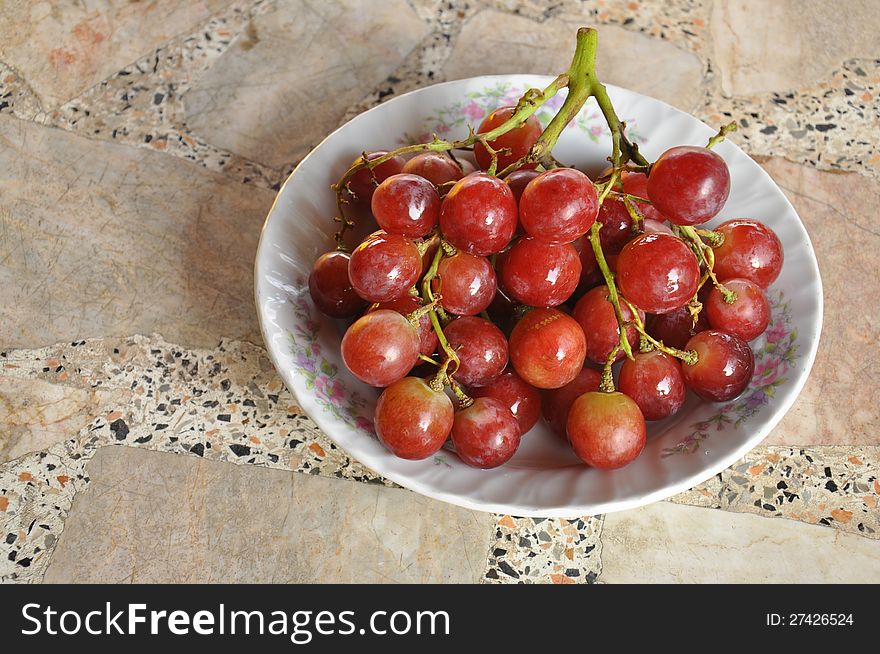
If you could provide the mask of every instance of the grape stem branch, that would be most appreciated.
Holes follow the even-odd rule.
[[[701,281],[700,286],[704,285],[706,278],[711,279],[713,284],[721,293],[725,303],[730,304],[736,301],[737,297],[736,293],[727,288],[719,282],[714,271],[714,250],[704,242],[695,228],[691,226],[678,226],[679,233],[689,242],[699,261],[705,266],[706,270],[705,276]]]
[[[633,315],[632,324],[640,335],[640,351],[645,352],[650,351],[649,345],[669,355],[679,359],[688,365],[692,365],[697,362],[698,356],[696,350],[680,350],[674,347],[666,346],[663,342],[656,339],[647,332],[643,323],[636,309],[629,301],[623,298]]]
[[[731,122],[722,126],[715,135],[710,138],[706,146],[707,149],[711,149],[718,143],[725,140],[726,136],[737,129],[737,122]]]
[[[445,385],[449,385],[457,397],[461,408],[465,408],[473,403],[473,399],[468,396],[455,381],[452,377],[460,365],[460,360],[455,350],[449,343],[443,331],[438,313],[441,296],[436,296],[433,291],[432,286],[433,281],[437,274],[440,262],[450,248],[442,240],[428,270],[425,274],[422,283],[422,297],[428,311],[432,327],[438,338],[440,346],[445,356],[444,360],[430,384],[434,390],[442,391]],[[453,365],[453,370],[449,373],[449,367]]]
[[[347,230],[355,226],[345,215],[345,205],[350,204],[350,199],[355,197],[348,185],[356,173],[364,169],[371,170],[397,156],[425,152],[444,152],[472,147],[477,141],[485,144],[522,125],[545,103],[570,83],[567,73],[559,76],[544,89],[529,89],[520,99],[512,116],[502,124],[487,132],[479,134],[470,129],[467,137],[460,140],[443,140],[434,135],[430,142],[403,146],[378,157],[368,160],[365,153],[358,157],[333,187],[336,194],[338,215],[334,219],[342,224],[335,236],[338,250],[346,250],[344,237]]]

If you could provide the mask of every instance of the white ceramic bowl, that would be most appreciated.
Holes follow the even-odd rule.
[[[573,517],[626,509],[663,499],[712,477],[757,445],[782,418],[803,386],[815,356],[822,320],[822,291],[817,262],[806,230],[789,202],[767,174],[735,145],[725,141],[714,149],[728,162],[732,180],[730,198],[714,224],[730,218],[751,217],[766,223],[779,235],[785,250],[783,273],[769,291],[773,309],[771,327],[752,344],[757,362],[751,387],[738,399],[724,404],[704,403],[692,397],[677,415],[649,426],[648,444],[635,462],[615,472],[587,468],[542,422],[525,436],[515,457],[502,467],[485,471],[467,467],[446,449],[424,462],[405,461],[390,454],[372,434],[372,414],[378,391],[359,382],[346,369],[338,352],[343,325],[318,313],[309,297],[307,279],[313,260],[333,246],[335,199],[329,188],[359,153],[423,140],[431,133],[453,138],[467,135],[467,123],[477,124],[494,107],[514,103],[525,89],[549,84],[550,76],[506,75],[474,78],[440,84],[405,94],[360,115],[330,135],[301,162],[280,191],[263,228],[255,266],[255,296],[264,339],[273,362],[302,409],[348,454],[383,476],[424,495],[474,509],[522,516]],[[704,144],[715,131],[693,117],[657,100],[620,88],[608,87],[617,112],[650,161],[675,144]],[[602,169],[611,150],[610,136],[594,101],[590,100],[554,148],[556,158],[590,172]],[[546,125],[561,96],[538,114]]]

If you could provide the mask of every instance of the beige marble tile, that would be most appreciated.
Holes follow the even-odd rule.
[[[391,0],[370,4],[369,9],[356,0],[334,0],[330,2],[287,2],[255,18],[246,30],[184,96],[187,126],[209,142],[270,166],[283,167],[301,158],[338,124],[348,105],[358,100],[394,70],[427,32],[427,27],[404,0]]]
[[[446,78],[455,79],[477,75],[503,73],[529,73],[556,74],[564,72],[570,63],[575,41],[575,34],[582,21],[550,19],[540,23],[494,10],[486,10],[477,14],[464,25],[452,54],[442,70]],[[611,25],[603,25],[599,31],[597,70],[602,80],[653,96],[684,109],[694,108],[701,94],[702,65],[696,56],[667,42]],[[646,75],[643,65],[632,62],[651,61],[652,74]]]
[[[29,452],[46,449],[52,444],[72,437],[96,416],[108,412],[110,407],[125,404],[132,393],[122,389],[109,390],[72,387],[36,379],[22,379],[0,376],[0,462],[8,461]]]
[[[407,491],[249,466],[239,466],[121,447],[99,449],[86,469],[91,480],[87,490],[77,495],[45,577],[45,582],[423,582],[476,582],[483,573],[495,521],[491,515],[464,510]]]
[[[154,152],[90,140],[70,133],[0,116],[0,197],[0,262],[0,321],[3,325],[3,348],[24,347],[97,336],[160,332],[180,344],[215,346],[223,334],[260,342],[253,304],[252,269],[260,225],[272,203],[274,192],[246,186],[177,158]]]
[[[880,206],[880,182],[854,173],[831,173],[773,158],[763,165],[792,202],[806,226],[817,254],[823,283],[825,311],[823,329],[815,364],[806,385],[791,410],[766,440],[765,444],[809,445],[822,444],[873,445],[880,431],[880,410],[876,402],[877,381],[880,377],[880,288],[880,230],[872,207]]]
[[[722,89],[728,95],[752,94],[757,92],[782,91],[803,87],[829,76],[844,60],[854,58],[876,58],[878,51],[878,32],[880,28],[880,14],[875,0],[847,0],[843,5],[825,0],[714,0],[710,21],[714,47],[714,58],[720,70]]]
[[[10,0],[0,4],[0,58],[22,74],[41,101],[44,110],[50,110],[104,79],[126,64],[227,6],[231,0],[163,0],[148,2],[133,2],[129,0],[88,0],[74,3],[25,0]]]
[[[684,506],[661,502],[634,510],[606,515],[602,533],[602,572],[598,580],[610,583],[876,583],[880,580],[880,542],[826,528],[789,521],[773,520],[746,514],[736,514],[705,508]]]

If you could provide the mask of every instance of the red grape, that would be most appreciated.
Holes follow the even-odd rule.
[[[658,350],[635,353],[633,360],[625,359],[619,373],[618,389],[636,402],[646,420],[660,420],[676,413],[685,402],[686,390],[680,364],[675,358]]]
[[[531,115],[522,126],[513,129],[498,138],[488,142],[495,151],[509,147],[511,154],[498,154],[497,172],[501,172],[505,168],[525,156],[537,141],[542,132],[542,127],[536,116]],[[515,110],[514,106],[500,107],[485,118],[478,129],[478,133],[486,133],[498,127],[512,117]],[[486,148],[480,143],[475,143],[474,148],[474,156],[479,167],[486,170],[491,166],[492,157]],[[527,164],[526,167],[534,167],[535,164]]]
[[[437,224],[439,217],[440,199],[436,189],[432,183],[425,179],[416,175],[401,173],[389,177],[376,188],[372,198],[372,212],[379,226],[388,233],[418,238],[427,235]]]
[[[698,357],[697,363],[692,365],[683,364],[682,369],[686,385],[697,395],[703,399],[711,401],[728,401],[740,395],[748,385],[754,371],[754,356],[749,344],[735,336],[715,330],[709,330],[698,333],[686,343],[686,350],[696,350]]]
[[[646,429],[645,420],[636,402],[623,393],[588,392],[576,399],[571,407],[567,422],[568,438],[577,456],[590,466],[602,469],[616,469],[630,463],[641,453],[646,441]]]
[[[550,307],[559,305],[569,298],[577,287],[581,273],[581,262],[578,254],[572,243],[548,244],[529,237],[524,237],[517,241],[508,252],[500,269],[502,282],[509,295],[514,299],[525,305],[539,307]]]
[[[511,189],[517,202],[519,202],[523,191],[529,182],[540,174],[538,171],[531,169],[521,169],[512,172],[503,179]]]
[[[422,263],[422,269],[420,277],[425,275],[427,273],[431,266],[436,253],[440,246],[440,237],[433,237],[427,240],[427,246],[421,257]]]
[[[348,188],[354,195],[353,202],[363,206],[369,206],[375,189],[379,184],[392,175],[400,173],[406,162],[401,156],[396,156],[370,170],[365,168],[356,172],[348,182]],[[372,160],[387,154],[387,151],[377,151],[367,154],[367,160]],[[353,163],[361,159],[359,157]]]
[[[765,289],[776,280],[782,268],[784,257],[782,246],[777,236],[771,229],[759,222],[752,220],[739,219],[724,222],[714,230],[724,235],[724,242],[714,250],[715,258],[714,272],[719,279],[734,278],[748,279]]]
[[[432,355],[436,350],[439,343],[439,340],[433,328],[429,315],[426,313],[419,317],[418,333],[420,340],[420,353],[426,356]],[[391,310],[396,311],[402,315],[407,316],[421,307],[422,303],[418,297],[406,294],[394,300],[377,304],[374,310]]]
[[[649,199],[647,187],[648,187],[648,178],[644,173],[623,171],[622,176],[622,184],[624,192],[642,198]],[[646,220],[650,219],[659,222],[663,222],[664,218],[658,209],[651,204],[642,202],[635,202],[636,206],[642,215]]]
[[[422,270],[422,260],[417,247],[411,240],[403,236],[380,231],[371,235],[354,250],[349,261],[349,276],[351,283],[358,295],[372,302],[383,302],[393,300],[403,295],[417,282]]]
[[[378,399],[375,410],[374,423],[379,440],[395,455],[405,459],[416,460],[425,459],[438,451],[450,434],[454,419],[454,409],[451,401],[445,393],[432,390],[425,381],[416,377],[404,377],[384,390]]]
[[[727,200],[730,188],[730,176],[726,163],[718,154],[704,147],[690,146],[676,146],[664,152],[652,166],[647,184],[648,197],[659,212],[671,222],[680,225],[694,225],[704,223],[718,214]]]
[[[604,278],[600,269],[591,245],[588,239],[584,237],[579,256],[581,263],[581,280],[580,285],[583,290],[588,290],[600,284],[604,283]],[[606,264],[608,262],[606,257]]]
[[[689,310],[686,306],[674,311],[653,317],[647,331],[655,338],[668,346],[683,350],[691,337],[700,332],[710,329],[705,310],[701,310],[695,326]]]
[[[620,342],[620,331],[614,308],[608,298],[608,286],[602,285],[590,290],[576,304],[572,314],[586,336],[586,356],[595,363],[604,364],[615,346]],[[627,338],[632,348],[638,344],[639,337],[635,327],[628,327]],[[625,322],[633,321],[633,315],[626,303],[620,302],[621,312]],[[622,358],[625,354],[620,350],[616,359]],[[640,313],[640,319],[644,316]]]
[[[599,232],[599,237],[603,252],[606,257],[610,254],[618,254],[625,245],[633,236],[633,221],[622,199],[607,197],[600,207],[597,219],[602,226]]]
[[[318,309],[325,314],[335,318],[345,318],[359,314],[367,304],[356,292],[350,283],[348,270],[350,255],[340,251],[333,251],[321,255],[315,263],[309,276],[308,283],[311,297]]]
[[[623,295],[634,304],[646,312],[660,314],[675,310],[687,304],[696,294],[700,278],[700,268],[695,255],[681,239],[661,233],[639,235],[628,243],[621,252],[617,262],[618,287]]]
[[[675,235],[672,230],[665,222],[661,222],[657,220],[646,218],[642,224],[643,233],[662,233],[670,235]]]
[[[456,183],[444,199],[441,206],[440,225],[445,238],[456,247],[472,254],[487,256],[501,251],[509,242],[517,228],[517,203],[510,188],[498,178],[482,173],[475,173],[465,177]]]
[[[442,297],[441,301],[442,307],[453,314],[465,316],[476,315],[487,308],[495,296],[497,284],[495,271],[487,258],[460,251],[453,255],[442,259],[438,267],[439,291]]]
[[[518,322],[511,333],[510,344],[510,355],[513,366],[522,379],[536,388],[558,388],[572,381],[582,368],[585,357],[586,345],[583,332],[575,320],[558,310],[550,308],[538,308],[530,311]]]
[[[519,425],[521,434],[527,433],[536,424],[541,412],[541,396],[537,389],[523,381],[516,372],[509,370],[503,373],[488,385],[473,389],[471,393],[473,397],[492,397],[502,402],[511,412],[515,417]]]
[[[482,386],[489,383],[501,374],[508,362],[508,342],[500,329],[490,322],[479,317],[468,316],[455,319],[444,328],[444,333],[450,346],[455,350],[461,364],[453,376],[457,381],[468,386]]]
[[[501,328],[503,332],[508,334],[512,330],[515,319],[515,310],[517,306],[515,302],[509,298],[502,288],[499,287],[496,291],[495,296],[486,311],[490,317],[491,321]]]
[[[436,186],[452,181],[457,181],[474,168],[467,162],[463,160],[461,166],[447,154],[436,152],[423,152],[410,159],[403,167],[403,172],[417,175],[426,179]],[[463,168],[469,166],[469,170]]]
[[[398,312],[389,310],[377,310],[366,314],[353,323],[344,334],[341,344],[341,352],[343,360],[350,371],[360,380],[372,386],[383,387],[402,379],[417,362],[420,348],[420,342],[418,332],[414,326]]]
[[[762,334],[770,323],[771,309],[769,301],[760,286],[749,280],[741,279],[723,280],[723,285],[729,290],[735,292],[737,297],[733,303],[729,304],[724,301],[722,293],[716,288],[712,288],[704,307],[710,324],[713,328],[736,336],[746,341],[753,340]]]
[[[540,174],[527,185],[520,200],[520,221],[526,233],[540,240],[551,243],[570,243],[587,232],[597,217],[599,209],[598,196],[594,186],[589,177],[577,170],[569,168],[555,168]]]
[[[491,397],[476,398],[472,405],[456,413],[451,434],[452,441],[456,452],[463,462],[470,466],[485,469],[497,467],[508,461],[515,454],[520,442],[521,434],[517,420],[503,402]]]
[[[585,393],[592,391],[598,391],[601,381],[601,373],[593,368],[586,367],[582,369],[572,381],[557,389],[552,389],[544,391],[542,399],[542,413],[552,430],[559,435],[567,438],[566,430],[569,411],[575,400]]]

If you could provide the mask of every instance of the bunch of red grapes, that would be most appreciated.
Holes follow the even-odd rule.
[[[535,116],[493,141],[474,143],[475,166],[446,152],[426,151],[407,160],[398,155],[370,168],[365,164],[387,154],[381,151],[367,155],[341,190],[347,202],[369,208],[378,228],[349,253],[341,249],[321,255],[308,278],[312,299],[323,314],[353,320],[342,338],[341,356],[353,376],[383,390],[376,405],[374,423],[379,440],[393,453],[405,459],[425,459],[449,442],[463,463],[489,469],[507,462],[542,415],[585,463],[596,468],[619,468],[637,457],[646,443],[646,421],[668,418],[682,407],[688,390],[706,401],[727,402],[745,391],[755,363],[749,342],[764,333],[771,318],[765,290],[778,276],[784,259],[780,241],[770,229],[753,219],[729,220],[713,230],[694,229],[719,214],[728,196],[731,181],[725,161],[708,147],[678,146],[665,151],[646,173],[614,168],[594,180],[568,166],[541,170],[528,162],[501,178],[493,173],[523,162],[543,131]],[[509,120],[516,108],[504,107],[489,115],[477,132],[485,133]]]

